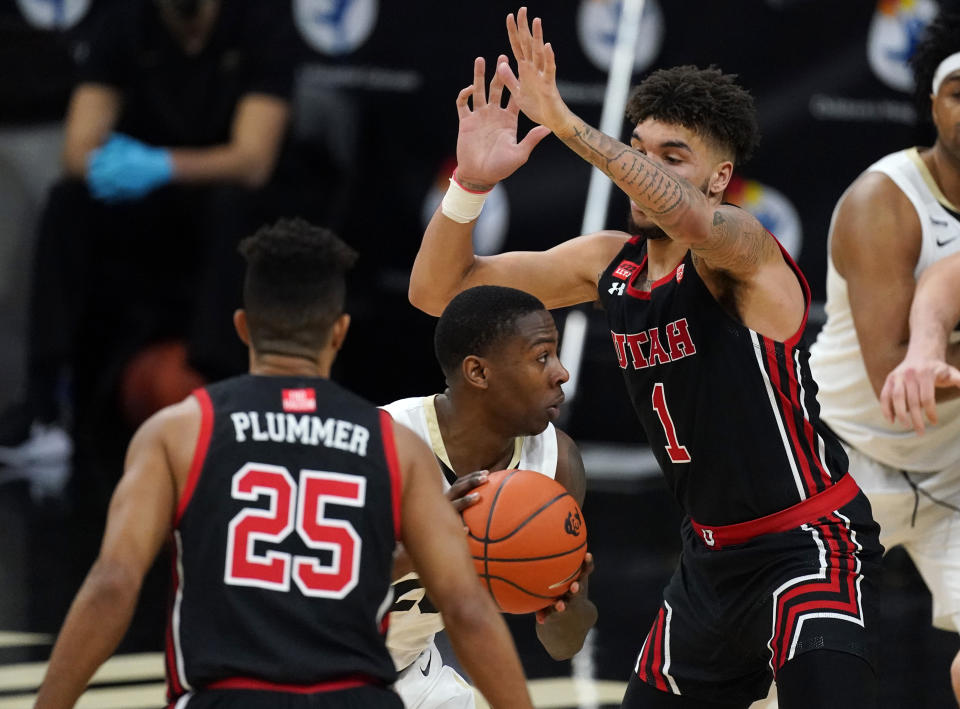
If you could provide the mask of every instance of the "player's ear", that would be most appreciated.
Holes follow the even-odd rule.
[[[710,179],[708,188],[711,195],[722,195],[726,189],[733,175],[733,163],[727,159],[718,163],[715,167]]]
[[[238,309],[234,311],[233,320],[235,329],[239,337],[244,344],[249,347],[251,343],[248,320],[244,309]]]
[[[487,367],[484,358],[474,355],[469,355],[462,360],[461,367],[461,372],[465,381],[470,385],[485,390],[488,386],[487,375],[486,377]]]
[[[331,336],[330,343],[333,350],[338,351],[340,350],[346,337],[350,325],[351,319],[349,313],[342,313],[334,323],[331,329]]]

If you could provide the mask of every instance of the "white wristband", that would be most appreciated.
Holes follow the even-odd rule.
[[[460,223],[467,223],[473,221],[480,215],[484,203],[491,190],[480,192],[469,190],[461,185],[456,179],[456,172],[450,179],[450,184],[441,203],[441,210],[443,214],[453,221]]]

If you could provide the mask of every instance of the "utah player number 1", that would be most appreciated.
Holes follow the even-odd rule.
[[[670,458],[673,463],[688,463],[692,460],[686,447],[680,444],[677,439],[675,427],[668,409],[664,393],[664,385],[658,381],[654,387],[652,394],[652,406],[657,415],[664,430],[667,441],[665,448]]]

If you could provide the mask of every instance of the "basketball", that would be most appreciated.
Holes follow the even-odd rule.
[[[473,490],[480,495],[480,501],[462,511],[463,520],[469,529],[468,542],[477,572],[502,611],[515,614],[529,613],[544,608],[566,592],[577,577],[586,553],[586,529],[579,505],[562,485],[543,474],[526,470],[507,470],[490,473],[487,483]]]
[[[137,426],[161,408],[181,401],[196,388],[204,385],[204,378],[188,365],[186,345],[178,340],[151,344],[135,354],[127,364],[122,374],[119,393],[121,410],[130,425]]]

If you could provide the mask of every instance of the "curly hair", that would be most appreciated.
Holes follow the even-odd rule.
[[[343,312],[346,294],[345,275],[357,260],[357,253],[328,229],[315,226],[300,218],[278,220],[272,225],[261,227],[257,232],[241,241],[239,249],[247,264],[243,295],[244,304],[255,348],[288,351],[317,350],[326,342],[330,327]]]
[[[626,106],[626,116],[634,125],[650,118],[666,123],[684,126],[720,148],[729,152],[736,165],[741,165],[750,158],[759,141],[759,132],[754,101],[750,93],[736,83],[736,74],[724,74],[716,65],[703,69],[691,65],[686,65],[654,71],[635,88]]]
[[[909,60],[915,80],[915,101],[920,115],[930,117],[930,99],[933,77],[938,66],[949,55],[960,52],[960,12],[943,10],[927,27],[922,38]]]
[[[458,370],[463,359],[470,355],[484,356],[510,336],[516,334],[516,321],[528,313],[544,310],[544,304],[531,294],[517,289],[498,286],[477,286],[462,291],[448,303],[437,323],[434,336],[434,346],[436,357],[448,381]]]

